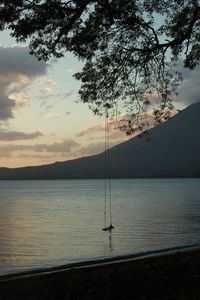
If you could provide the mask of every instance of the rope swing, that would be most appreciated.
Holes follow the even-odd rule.
[[[104,193],[105,191],[104,198],[104,226],[102,230],[105,231],[109,231],[111,234],[112,229],[114,229],[114,227],[112,224],[112,205],[111,188],[110,169],[110,155],[109,142],[110,144],[109,137],[109,119],[108,108],[106,104],[105,107],[105,153],[105,182],[104,189],[105,187]],[[107,205],[109,208],[109,215],[108,217],[107,215]],[[109,219],[108,226],[107,224],[107,216],[108,218]]]

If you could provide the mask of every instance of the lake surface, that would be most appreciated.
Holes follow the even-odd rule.
[[[172,247],[200,243],[200,179],[116,179],[111,181],[113,226],[115,226],[110,241],[108,232],[102,231],[104,220],[104,180],[68,180],[0,181],[0,274],[4,274],[37,268],[57,266],[68,263],[92,259],[104,258]]]

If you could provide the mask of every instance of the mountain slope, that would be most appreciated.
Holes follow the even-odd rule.
[[[111,176],[115,178],[140,177],[200,177],[200,127],[199,123],[200,119],[200,101],[187,108],[167,122],[160,125],[150,130],[148,136],[139,138],[135,137],[125,142],[114,147],[110,151],[110,158]],[[0,168],[0,179],[48,179],[71,178],[104,178],[104,152],[97,155],[43,166],[19,168],[15,169]]]
[[[200,103],[196,103],[184,110],[169,121],[154,128],[150,132],[148,139],[151,141],[147,142],[145,138],[134,138],[127,142],[121,145],[120,150],[126,158],[126,172],[130,174],[131,177],[142,177],[179,176],[183,177],[188,176],[198,176],[200,173],[200,157],[199,153],[200,145],[200,128],[199,124],[200,118]],[[112,152],[113,159],[119,150],[118,146]]]

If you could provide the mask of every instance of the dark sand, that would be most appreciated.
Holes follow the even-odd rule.
[[[106,265],[78,268],[67,270],[60,269],[55,272],[43,274],[31,274],[27,277],[1,277],[0,282],[0,300],[19,300],[46,299],[50,300],[69,299],[85,299],[89,300],[106,299],[127,299],[166,300],[186,300],[196,300],[200,299],[200,249],[191,248],[186,251],[179,250],[174,253],[168,253],[160,255],[115,263],[110,263]]]

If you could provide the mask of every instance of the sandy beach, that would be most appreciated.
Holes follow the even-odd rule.
[[[199,246],[185,249],[178,249],[175,251],[170,251],[147,256],[134,258],[128,257],[117,261],[112,261],[105,263],[99,262],[99,264],[78,266],[68,268],[64,267],[55,268],[37,273],[33,271],[28,273],[6,276],[2,276],[0,280],[0,299],[5,300],[31,300],[50,299],[48,300],[69,299],[139,299],[155,300],[160,299],[179,300],[196,300],[200,299],[200,251]]]

